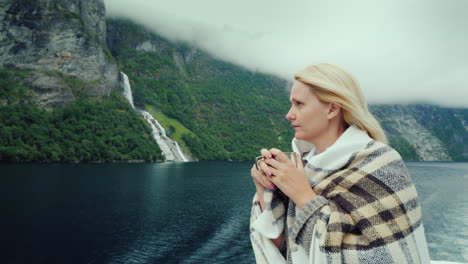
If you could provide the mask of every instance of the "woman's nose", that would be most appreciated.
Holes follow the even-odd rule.
[[[292,113],[292,109],[290,109],[286,115],[286,117],[285,115],[286,119],[290,121],[295,120],[296,117],[295,114]]]

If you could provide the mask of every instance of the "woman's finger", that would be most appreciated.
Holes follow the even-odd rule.
[[[266,159],[268,160],[264,160],[264,164],[265,163],[269,166],[271,167],[269,168],[279,169],[279,166],[281,166],[280,162],[275,159]]]
[[[272,175],[270,167],[269,167],[265,161],[266,160],[262,160],[259,162],[259,166],[262,171],[268,176],[271,176]]]
[[[262,156],[265,158],[272,158],[272,154],[267,149],[263,149],[260,151]]]
[[[260,163],[264,161],[262,157],[261,159],[257,159],[255,165],[255,166],[257,170],[261,170]],[[256,157],[259,158],[261,157]]]
[[[261,179],[263,185],[267,188],[273,190],[274,188],[274,184],[266,177],[264,175]]]
[[[261,177],[263,173],[263,172],[256,169],[255,165],[253,165],[251,169],[251,174],[253,181],[263,186],[263,187],[267,188],[267,187],[264,182],[265,181],[262,181]]]
[[[274,177],[270,177],[269,179],[272,183],[273,184],[276,186],[281,186],[277,183],[280,183],[278,182],[282,180],[278,177],[272,176]]]
[[[295,161],[296,168],[303,169],[304,167],[303,162],[299,154],[298,153],[294,153]]]
[[[271,172],[272,176],[268,178],[270,179],[270,180],[274,178],[278,178],[279,175],[280,177],[280,170],[278,169],[276,169],[272,167],[270,167]]]
[[[270,189],[274,189],[274,186],[271,181],[267,178],[263,172],[256,169],[255,165],[254,164],[251,170],[251,173],[253,180],[260,184],[264,187]]]
[[[269,151],[277,160],[282,161],[289,160],[287,156],[280,150],[275,148],[273,148]]]

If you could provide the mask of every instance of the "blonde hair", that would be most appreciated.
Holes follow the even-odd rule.
[[[369,112],[365,98],[358,84],[351,75],[341,68],[335,65],[329,64],[320,64],[310,66],[303,70],[295,74],[294,78],[310,86],[318,99],[323,102],[334,103],[340,106],[343,112],[344,121],[349,125],[354,125],[362,130],[366,131],[370,137],[380,142],[387,143],[387,138],[379,123],[371,113]]]

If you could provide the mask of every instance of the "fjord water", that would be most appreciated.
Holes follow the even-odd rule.
[[[0,201],[2,213],[0,220],[0,227],[2,238],[1,263],[255,263],[250,244],[248,226],[251,199],[254,191],[249,174],[250,162],[191,162],[185,163],[99,164],[0,164]],[[425,228],[432,260],[468,262],[468,197],[465,193],[468,187],[468,163],[407,163],[422,203]]]

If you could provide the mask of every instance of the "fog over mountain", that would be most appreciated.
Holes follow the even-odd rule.
[[[197,1],[123,0],[105,0],[108,16],[129,18],[174,41],[186,41],[220,58],[246,67],[250,69],[269,73],[290,79],[295,72],[312,63],[327,62],[338,64],[351,72],[360,83],[370,103],[434,103],[451,107],[468,107],[468,35],[466,29],[468,22],[468,1],[461,0],[441,1],[426,0],[404,1],[375,1],[299,0],[286,2],[277,0],[237,1],[201,0]]]

